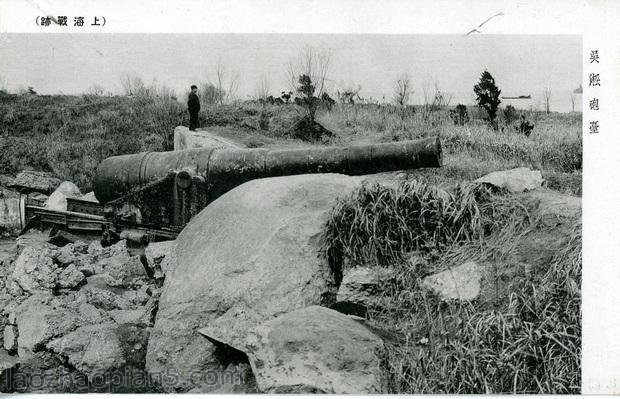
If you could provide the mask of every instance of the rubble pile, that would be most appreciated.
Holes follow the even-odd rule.
[[[150,278],[145,271],[149,268],[159,268],[158,264],[148,266],[145,256],[131,255],[124,240],[104,249],[97,240],[90,243],[78,241],[60,247],[49,243],[46,235],[33,233],[20,238],[11,253],[0,260],[0,329],[3,346],[0,350],[1,362],[0,392],[106,392],[110,391],[133,392],[152,389],[144,371],[147,342],[157,309],[162,279]],[[159,262],[167,256],[160,251]],[[119,379],[119,375],[134,377]]]

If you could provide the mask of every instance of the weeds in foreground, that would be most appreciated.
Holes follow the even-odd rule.
[[[392,393],[576,393],[580,392],[581,324],[581,228],[580,221],[565,219],[561,229],[540,217],[536,204],[524,203],[512,196],[493,194],[486,186],[466,185],[447,192],[421,183],[408,182],[394,189],[373,186],[364,187],[338,204],[327,221],[325,251],[339,251],[349,268],[359,264],[387,264],[393,269],[393,277],[382,282],[379,299],[369,310],[369,324],[398,338],[387,341],[390,355],[387,363]],[[485,269],[485,291],[473,302],[444,302],[420,286],[425,275],[472,259],[488,265]]]
[[[480,183],[458,184],[450,192],[416,180],[412,180],[393,188],[378,184],[364,185],[349,197],[339,201],[332,211],[326,224],[323,251],[328,254],[345,258],[355,263],[379,264],[383,265],[393,263],[398,260],[400,255],[415,251],[434,253],[453,243],[466,240],[473,240],[483,236],[498,222],[495,202],[491,201],[495,187]]]

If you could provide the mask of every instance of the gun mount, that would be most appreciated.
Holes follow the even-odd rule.
[[[78,228],[83,224],[91,230],[99,229],[131,237],[139,241],[174,238],[191,219],[211,202],[228,191],[250,180],[270,177],[314,173],[337,173],[356,175],[431,167],[440,167],[443,162],[439,138],[429,138],[420,140],[342,147],[319,147],[299,149],[276,149],[200,148],[168,152],[152,152],[115,156],[105,159],[97,169],[93,184],[94,193],[98,201],[96,212],[82,211],[83,205],[70,201],[67,212],[59,214],[34,206],[27,207],[39,220],[57,225]]]
[[[211,202],[226,192],[250,180],[269,177],[313,173],[341,173],[351,175],[358,175],[426,167],[440,167],[442,162],[440,141],[437,137],[421,140],[365,145],[300,149],[262,149],[203,148],[172,152],[153,152],[116,156],[105,159],[98,167],[93,184],[95,196],[104,205],[104,217],[115,224],[141,225],[156,229],[165,227],[180,231],[189,220]]]

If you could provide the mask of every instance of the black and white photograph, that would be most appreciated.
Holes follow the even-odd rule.
[[[0,392],[12,394],[58,393],[381,394],[579,394],[583,392],[617,392],[617,388],[585,388],[583,316],[594,311],[583,304],[583,196],[595,184],[584,178],[584,141],[613,135],[611,123],[597,116],[614,105],[604,97],[604,86],[612,82],[611,54],[584,40],[584,32],[501,31],[520,16],[521,8],[510,3],[470,13],[462,21],[449,11],[450,32],[377,32],[363,6],[351,17],[370,27],[366,32],[290,31],[287,27],[229,32],[175,30],[180,16],[159,31],[139,32],[119,28],[121,12],[95,5],[63,8],[59,2],[34,2],[21,8],[9,1],[0,3],[0,12],[23,21],[0,34]],[[188,2],[178,12],[197,21],[209,15],[209,6]],[[255,16],[276,27],[277,1]],[[307,9],[312,21],[328,16],[328,2],[314,1],[326,9]],[[250,11],[230,3],[226,21]],[[453,2],[435,6],[443,13]],[[284,10],[305,8],[286,3]]]

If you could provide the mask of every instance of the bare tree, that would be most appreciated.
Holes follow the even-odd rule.
[[[361,98],[359,94],[362,88],[361,85],[353,86],[355,85],[351,84],[347,86],[337,90],[336,95],[342,104],[355,104],[356,101],[361,101]]]
[[[213,80],[209,79],[209,83],[216,88],[217,103],[222,104],[235,101],[239,83],[239,73],[233,70],[229,70],[222,62],[221,58],[218,58],[218,61],[214,69]]]
[[[315,87],[315,95],[319,98],[326,89],[326,84],[328,80],[329,69],[331,60],[331,51],[325,48],[319,49],[310,46],[306,46],[299,54],[297,59],[289,59],[286,71],[291,91],[296,91],[300,76],[305,75],[309,76]]]
[[[410,96],[413,92],[411,88],[411,84],[409,75],[407,73],[403,73],[397,78],[394,89],[394,100],[397,105],[403,106],[407,105]]]
[[[121,75],[120,80],[121,86],[125,95],[129,96],[142,97],[148,97],[152,94],[150,89],[144,82],[141,77],[134,73],[125,73]]]
[[[259,80],[256,85],[255,90],[255,98],[258,100],[266,100],[266,99],[269,95],[270,87],[270,83],[267,76],[263,74],[259,79]]]
[[[86,90],[85,94],[93,96],[98,96],[98,97],[106,95],[106,93],[105,88],[104,88],[100,85],[95,84],[91,86]]]
[[[576,97],[574,93],[571,92],[570,97],[571,104],[572,108],[572,112],[575,112]]]
[[[551,90],[548,86],[543,92],[543,97],[546,113],[549,114],[550,112],[550,104],[551,94]]]

